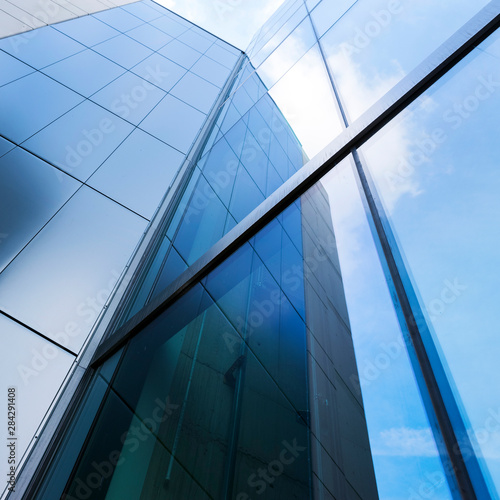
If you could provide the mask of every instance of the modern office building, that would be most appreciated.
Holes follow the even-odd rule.
[[[5,450],[2,466],[6,499],[253,500],[257,499],[348,500],[498,499],[500,492],[500,343],[498,339],[500,189],[498,123],[500,108],[500,1],[346,0],[287,0],[259,31],[245,53],[152,1],[64,0],[41,2],[0,0],[0,324]]]

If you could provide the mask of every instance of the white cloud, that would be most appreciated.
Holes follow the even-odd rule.
[[[180,2],[176,0],[158,0],[159,3],[226,41],[240,48],[244,51],[254,35],[281,4],[284,0],[184,0]]]
[[[438,452],[436,446],[432,433],[430,429],[416,429],[404,427],[393,428],[379,432],[379,438],[373,452],[376,455],[397,456],[410,457],[408,456],[431,457],[438,456]]]

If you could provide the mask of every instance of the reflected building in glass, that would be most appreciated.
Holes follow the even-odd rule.
[[[5,390],[16,394],[15,479],[4,492],[7,499],[173,499],[422,500],[500,498],[500,400],[497,339],[499,185],[496,122],[500,106],[499,41],[500,3],[493,1],[427,3],[407,0],[286,0],[243,52],[150,0],[81,5],[75,0],[46,6],[43,15],[29,4],[0,12],[5,27],[0,40],[0,193],[0,339],[9,356],[1,367]]]

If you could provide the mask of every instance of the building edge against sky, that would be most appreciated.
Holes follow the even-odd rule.
[[[498,217],[495,127],[498,80],[498,1],[465,6],[448,1],[439,6],[406,2],[286,1],[252,41],[247,57],[151,2],[140,2],[38,31],[38,43],[0,42],[7,77],[0,89],[0,102],[18,118],[1,123],[3,174],[17,192],[29,193],[18,208],[19,219],[9,223],[26,234],[4,239],[11,256],[0,274],[3,320],[12,335],[45,338],[30,351],[42,353],[39,374],[60,379],[80,347],[71,316],[44,322],[55,297],[36,303],[41,293],[33,289],[33,309],[26,308],[28,283],[46,285],[75,265],[58,254],[54,269],[39,269],[40,258],[52,255],[57,235],[73,226],[77,214],[87,211],[67,249],[93,238],[95,245],[77,257],[99,275],[119,261],[107,283],[92,286],[102,308],[148,221],[153,221],[124,273],[122,300],[108,301],[100,324],[73,369],[73,374],[19,480],[18,487],[51,499],[58,487],[68,497],[118,498],[128,488],[127,469],[151,459],[135,497],[250,498],[254,495],[310,498],[497,498],[499,485],[499,392],[493,383],[498,349],[494,331],[496,242],[490,215]],[[47,447],[53,457],[42,453],[80,379],[85,382],[76,394],[87,401],[69,420],[62,441]],[[36,86],[55,100],[41,107],[35,94],[23,110],[11,98]],[[143,86],[147,91],[135,108],[119,109],[115,97]],[[167,65],[176,80],[155,82],[148,60]],[[172,130],[164,116],[190,116],[191,130]],[[110,239],[110,228],[136,230],[116,240],[113,253],[101,245]],[[70,69],[101,66],[101,73],[79,82]],[[146,157],[151,172],[150,185],[139,184],[137,165]],[[89,288],[81,291],[89,322],[96,317]],[[104,139],[85,157],[79,139],[83,132],[88,143]],[[138,449],[125,442],[140,428],[145,442]],[[36,185],[48,186],[43,200],[26,181],[35,175]],[[111,471],[93,470],[117,452]],[[157,198],[139,197],[140,187],[149,195],[155,183]],[[75,275],[72,283],[85,284],[86,274]],[[35,474],[40,459],[50,468]],[[98,259],[88,260],[87,252],[100,251]],[[91,32],[82,25],[91,22],[100,28]],[[420,45],[422,25],[430,35]],[[159,211],[154,210],[170,184]],[[19,373],[19,360],[8,370]],[[82,124],[73,133],[67,124]]]

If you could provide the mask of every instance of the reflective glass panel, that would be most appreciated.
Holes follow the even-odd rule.
[[[90,15],[77,18],[61,23],[54,25],[54,28],[88,47],[95,45],[120,34],[120,32],[94,17]]]
[[[22,142],[82,101],[82,97],[46,76],[38,72],[33,73],[0,88],[0,133],[17,144]]]
[[[0,74],[0,86],[9,83],[30,73],[35,70],[24,64],[17,59],[7,54],[6,52],[0,51],[0,64],[2,71]]]
[[[368,0],[354,4],[323,37],[321,41],[327,60],[344,103],[352,120],[357,118],[444,42],[469,19],[488,3],[488,0],[481,0],[459,3],[446,1],[434,4],[409,0]],[[422,26],[425,26],[425,36],[422,36]]]
[[[127,31],[127,36],[132,38],[145,45],[155,51],[159,49],[171,41],[172,41],[172,37],[166,34],[154,27],[148,24],[144,24],[140,26],[128,32]]]
[[[239,56],[236,54],[232,53],[216,44],[214,44],[206,51],[205,55],[223,65],[228,69],[232,69],[237,61]]]
[[[87,100],[52,123],[27,141],[24,146],[80,180],[85,181],[133,130],[133,126],[111,113]]]
[[[58,61],[83,50],[85,47],[49,26],[0,40],[0,48],[33,67],[39,69]]]
[[[94,46],[92,49],[122,66],[129,69],[137,64],[152,54],[151,50],[127,36],[123,35],[118,36]]]
[[[161,17],[150,22],[150,24],[154,26],[174,38],[178,37],[185,32],[188,28],[173,20],[166,16],[161,16]]]
[[[163,98],[167,94],[162,90],[156,86],[130,72],[125,73],[95,94],[90,98],[95,102],[124,119],[137,126],[145,117]]]
[[[137,128],[112,154],[89,180],[88,184],[146,218],[150,219],[161,200],[170,186],[184,159],[184,155]]]
[[[67,58],[57,63],[43,69],[43,72],[54,79],[86,97],[90,96],[122,74],[126,70],[109,60],[101,56],[92,50],[87,49],[73,56]]]
[[[378,133],[362,150],[384,208],[388,223],[394,231],[422,308],[425,314],[461,404],[476,455],[486,463],[494,486],[500,491],[500,427],[497,410],[500,406],[500,389],[492,380],[497,378],[500,343],[498,339],[497,314],[499,300],[498,271],[500,264],[498,253],[500,214],[498,157],[500,153],[496,132],[500,107],[499,34],[494,34],[427,92],[403,114]]]
[[[198,60],[191,69],[192,72],[219,87],[223,87],[231,71],[225,67],[209,58],[204,56]]]
[[[7,440],[6,444],[15,443],[16,466],[25,453],[45,415],[62,384],[74,360],[73,356],[6,317],[0,313],[0,344],[4,357],[0,366],[0,376],[2,391],[5,395],[0,405],[1,410],[7,416],[7,402],[8,388],[15,388],[15,418],[16,424],[15,435],[16,441]],[[10,467],[7,458],[8,454],[4,454],[5,458],[0,466],[0,471],[6,477]]]
[[[0,259],[0,272],[30,240],[70,197],[81,185],[65,174],[20,148],[16,149],[3,156],[0,160],[0,241],[1,248]]]
[[[220,88],[201,78],[193,73],[189,72],[174,86],[170,93],[181,100],[206,114],[208,114],[220,92]]]
[[[168,94],[141,123],[141,128],[162,140],[173,147],[184,153],[186,153],[193,142],[205,120],[206,116],[202,113],[190,106]]]
[[[112,291],[122,271],[146,226],[147,221],[84,185],[18,256],[0,275],[0,307],[8,313],[72,350],[78,352]]]
[[[115,9],[110,9],[94,14],[94,17],[102,21],[116,29],[122,32],[128,31],[144,23],[136,16],[131,14],[120,8],[113,8]]]
[[[152,8],[144,2],[136,2],[122,6],[122,9],[147,22],[151,21],[160,17],[161,17],[161,13]]]
[[[197,60],[201,57],[201,53],[192,48],[176,39],[175,39],[162,48],[159,52],[161,54],[185,68],[190,69]]]
[[[169,60],[157,53],[156,52],[132,68],[131,71],[150,83],[151,83],[167,92],[169,92],[172,88],[182,77],[186,72],[186,70],[177,64]]]
[[[179,36],[179,40],[189,46],[203,53],[207,51],[209,47],[213,44],[213,40],[209,40],[205,37],[196,32],[196,31],[192,29],[186,32]]]

